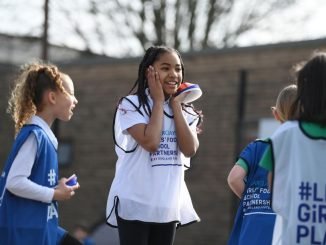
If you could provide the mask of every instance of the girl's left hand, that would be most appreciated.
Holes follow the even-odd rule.
[[[185,92],[180,94],[176,96],[174,96],[170,99],[173,99],[174,102],[182,103],[190,92],[188,91],[189,92]]]
[[[70,199],[75,193],[75,189],[76,191],[79,187],[79,184],[77,183],[76,185],[72,186],[65,185],[68,179],[64,178],[61,178],[59,181],[58,186],[54,189],[54,193],[53,200],[61,201]]]
[[[169,103],[171,107],[175,114],[176,109],[177,110],[182,110],[181,101],[179,98],[172,96],[169,101]]]
[[[170,105],[172,108],[179,107],[177,106],[181,107],[181,104],[184,100],[188,93],[189,93],[191,92],[187,92],[185,93],[180,94],[177,96],[172,96],[170,99]]]

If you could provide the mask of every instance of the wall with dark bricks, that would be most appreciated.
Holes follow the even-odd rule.
[[[291,68],[297,62],[308,59],[314,50],[326,48],[326,40],[311,41],[279,44],[254,47],[219,50],[210,50],[183,54],[186,72],[186,80],[200,84],[204,94],[194,105],[204,113],[203,133],[199,136],[200,146],[197,154],[192,161],[192,168],[186,172],[186,179],[194,206],[201,218],[201,222],[178,229],[175,244],[200,245],[226,244],[236,205],[236,200],[227,185],[226,179],[238,152],[236,140],[237,112],[239,85],[239,75],[242,70],[247,72],[246,100],[244,108],[244,122],[242,126],[243,137],[240,143],[241,148],[257,137],[258,123],[262,117],[271,117],[270,106],[274,105],[278,93],[283,86],[290,84],[292,79]],[[60,68],[71,76],[75,85],[75,93],[79,102],[71,121],[67,123],[60,122],[58,129],[59,142],[71,142],[73,158],[69,165],[60,169],[61,176],[68,176],[75,172],[78,176],[81,187],[72,200],[60,203],[60,213],[61,225],[72,231],[75,223],[84,222],[93,228],[105,222],[105,210],[107,194],[114,175],[116,157],[112,137],[112,120],[115,106],[119,98],[127,94],[136,79],[140,58],[124,59],[107,59],[99,58],[59,64]],[[8,114],[5,114],[9,90],[9,83],[16,68],[0,64],[0,146],[0,167],[4,163],[13,140],[13,125]]]

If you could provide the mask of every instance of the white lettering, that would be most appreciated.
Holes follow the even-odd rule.
[[[58,213],[56,209],[56,208],[52,202],[48,207],[48,209],[47,222],[50,218],[51,219],[54,217],[58,218]]]

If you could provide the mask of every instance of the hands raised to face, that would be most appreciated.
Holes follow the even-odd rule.
[[[148,85],[151,97],[152,97],[153,101],[159,102],[163,102],[164,100],[164,93],[162,87],[162,86],[158,72],[156,71],[155,70],[153,66],[149,66],[146,73]]]

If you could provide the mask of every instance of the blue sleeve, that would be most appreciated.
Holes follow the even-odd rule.
[[[248,168],[249,170],[250,168],[250,166],[253,161],[253,159],[255,155],[255,147],[256,143],[255,142],[251,142],[246,146],[240,154],[239,157],[241,159],[245,162]]]
[[[269,144],[267,141],[259,140],[255,140],[246,146],[245,148],[241,153],[239,157],[240,158],[244,161],[245,161],[248,167],[247,176],[250,176],[256,172],[259,167],[259,163],[265,151]]]

